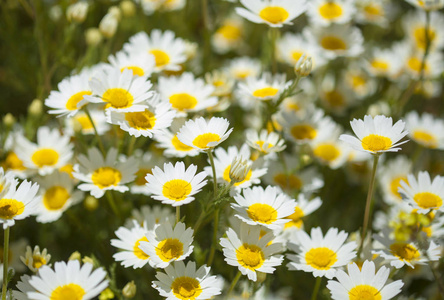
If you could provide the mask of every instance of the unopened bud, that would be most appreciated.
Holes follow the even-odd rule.
[[[101,292],[98,298],[100,299],[98,300],[105,300],[114,299],[115,296],[113,292],[110,288],[107,288]]]
[[[235,183],[244,181],[246,178],[251,169],[251,167],[249,164],[247,160],[242,159],[242,157],[238,157],[238,156],[233,159],[233,160],[230,167],[229,174],[230,182],[234,184]]]
[[[7,127],[11,127],[16,123],[16,119],[15,118],[11,113],[8,113],[4,116],[3,120],[3,124]]]
[[[310,73],[312,69],[312,58],[303,54],[295,65],[294,70],[297,76],[304,77],[308,76]]]
[[[122,292],[123,296],[129,299],[134,298],[136,294],[137,290],[137,286],[135,285],[134,281],[130,281],[132,282],[127,283],[123,289]]]
[[[104,16],[99,25],[99,29],[103,36],[107,38],[109,38],[113,37],[117,29],[118,23],[118,19],[113,15],[108,13]]]
[[[83,23],[86,18],[86,17],[88,10],[88,3],[86,2],[81,1],[71,5],[67,8],[67,13],[66,11],[68,21],[71,22]]]
[[[133,1],[127,0],[125,0],[120,3],[120,8],[122,12],[125,17],[130,17],[135,15],[136,11],[136,7]]]
[[[90,46],[96,46],[101,43],[101,42],[103,38],[101,33],[99,29],[97,28],[90,28],[85,31],[85,36],[86,44]]]
[[[94,261],[91,257],[85,256],[82,260],[83,263],[91,263],[89,264],[94,265]]]
[[[374,117],[374,116],[379,115],[390,115],[391,113],[391,111],[389,105],[386,103],[381,101],[379,102],[378,102],[369,106],[367,113],[368,114]]]
[[[70,256],[68,260],[76,260],[81,261],[81,255],[78,251],[74,251],[76,252],[73,252]]]
[[[97,199],[95,197],[91,196],[87,196],[84,201],[84,205],[86,209],[90,211],[95,211],[93,210],[97,209],[98,205],[99,204]]]
[[[34,116],[38,116],[42,114],[43,108],[43,104],[41,100],[39,99],[34,99],[28,108],[29,115],[30,114]]]
[[[120,7],[114,6],[113,6],[108,9],[108,13],[106,14],[109,14],[116,18],[119,22],[121,18],[121,12],[119,8]]]

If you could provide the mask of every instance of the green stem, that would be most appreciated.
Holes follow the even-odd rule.
[[[202,223],[205,218],[206,214],[205,211],[207,210],[203,209],[202,210],[194,226],[194,233],[196,236],[196,233],[200,227]]]
[[[367,231],[369,221],[371,213],[371,208],[370,210],[371,205],[375,180],[376,171],[379,158],[380,154],[379,153],[374,155],[373,167],[370,181],[369,188],[366,201],[365,213],[364,216],[363,227],[360,244],[358,250],[357,257],[359,258],[362,251],[363,246]]]
[[[176,206],[176,224],[180,222],[180,206]]]
[[[107,191],[106,192],[106,196],[109,204],[115,215],[116,216],[120,218],[120,214],[115,202],[114,198],[111,191],[109,190]]]
[[[278,33],[278,29],[276,28],[271,27],[269,28],[270,48],[270,58],[271,70],[274,75],[277,71],[276,52],[276,41]]]
[[[444,286],[439,274],[436,270],[435,267],[434,269],[432,265],[429,261],[429,266],[432,272],[439,289],[441,295],[444,295]]]
[[[227,294],[228,296],[229,297],[234,289],[242,274],[239,270],[236,275],[231,284]]]
[[[208,259],[207,264],[207,266],[211,266],[213,262],[217,243],[217,237],[219,221],[220,210],[219,208],[215,210],[214,214],[214,218],[213,235],[212,242]]]
[[[210,60],[211,51],[210,44],[210,34],[209,23],[208,4],[208,0],[202,0],[202,14],[203,34],[204,42],[203,47],[204,45],[203,52],[203,64],[204,72],[208,70],[208,64]]]
[[[87,107],[85,105],[84,110],[93,127],[96,138],[98,142],[98,144],[103,156],[105,157],[106,156],[106,152],[99,134],[98,133],[96,126],[89,111]]]
[[[316,280],[312,295],[311,300],[316,300],[317,298],[318,293],[320,289],[322,278],[323,277],[317,277]]]
[[[7,287],[8,283],[8,263],[9,257],[8,259],[9,249],[9,243],[10,227],[7,227],[4,232],[4,238],[3,259],[3,275],[2,296],[2,300],[6,300]]]
[[[130,143],[129,143],[127,155],[130,156],[131,156],[134,150],[134,148],[136,141],[137,138],[135,136],[131,136]]]
[[[214,162],[214,158],[212,154],[212,149],[208,149],[210,150],[207,150],[208,158],[209,156],[210,164],[212,169],[213,177],[213,186],[214,192],[213,190],[213,195],[216,196],[217,190],[217,180],[215,166]]]

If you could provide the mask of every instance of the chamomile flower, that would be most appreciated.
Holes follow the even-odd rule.
[[[111,148],[104,158],[97,148],[89,148],[87,156],[83,155],[79,155],[78,159],[80,164],[75,166],[74,169],[73,176],[83,182],[77,187],[83,191],[89,191],[91,195],[97,198],[102,197],[107,190],[115,190],[123,193],[124,192],[130,189],[123,184],[131,182],[135,177],[135,173],[137,172],[138,164],[136,160],[131,157],[124,162],[120,162],[116,159],[118,154],[116,148]]]
[[[126,69],[132,70],[133,76],[137,76],[149,78],[153,72],[155,65],[155,61],[154,57],[145,53],[133,53],[129,54],[123,51],[120,51],[115,54],[108,57],[111,67],[118,69],[122,72]]]
[[[184,144],[202,152],[212,149],[227,139],[233,130],[234,128],[228,129],[229,123],[226,118],[213,117],[208,121],[201,117],[194,120],[189,120],[182,126],[177,135],[177,139]]]
[[[426,11],[431,11],[438,10],[444,7],[444,0],[405,0],[414,6],[418,8],[422,9]]]
[[[329,280],[327,286],[330,291],[333,300],[354,299],[373,299],[386,300],[391,299],[401,292],[401,287],[405,284],[400,280],[399,280],[386,284],[390,274],[390,269],[383,266],[376,272],[375,262],[365,260],[361,268],[355,263],[347,264],[347,273],[339,269],[335,276],[338,280]]]
[[[187,156],[191,156],[191,157],[199,155],[199,151],[196,149],[183,143],[178,139],[177,134],[178,133],[174,134],[168,130],[164,130],[162,135],[157,135],[153,138],[159,143],[158,147],[164,149],[164,155],[168,157],[174,157],[181,158]]]
[[[361,99],[366,97],[374,93],[376,89],[377,85],[374,79],[369,76],[363,69],[360,65],[356,64],[351,64],[344,73],[344,84],[347,90],[353,90],[355,98]]]
[[[436,78],[440,76],[444,69],[443,56],[441,52],[430,52],[423,64],[423,54],[419,52],[411,51],[409,52],[403,51],[407,53],[403,58],[404,69],[410,77],[414,78],[418,78],[422,75],[427,79]]]
[[[65,136],[60,135],[58,129],[50,129],[47,127],[40,127],[37,131],[37,145],[29,141],[22,135],[17,136],[16,152],[18,157],[23,161],[24,166],[31,169],[37,170],[39,174],[43,176],[50,174],[55,170],[67,164],[71,159],[73,155],[73,151],[72,150],[73,146],[70,142],[70,137],[65,135]]]
[[[135,175],[136,177],[133,183],[130,188],[130,192],[133,194],[142,194],[147,196],[152,195],[147,188],[146,185],[147,182],[145,178],[147,174],[151,174],[153,168],[157,164],[161,164],[166,161],[163,156],[157,154],[153,151],[144,152],[140,149],[135,149],[133,156],[138,160],[139,164],[138,170]]]
[[[239,81],[242,81],[251,76],[255,77],[260,75],[261,69],[261,64],[259,60],[254,58],[246,57],[239,57],[234,59],[229,62],[226,68],[227,73],[233,78]]]
[[[26,246],[26,252],[24,258],[22,255],[20,258],[21,260],[32,272],[37,273],[39,269],[43,266],[48,265],[51,258],[51,257],[50,253],[49,255],[46,248],[41,251],[40,250],[39,246],[36,245],[33,250],[32,250],[30,246]]]
[[[243,190],[243,196],[239,194],[233,197],[237,201],[230,206],[236,211],[236,216],[244,222],[250,225],[261,225],[270,229],[278,229],[291,220],[286,218],[294,212],[296,205],[295,201],[285,194],[280,192],[278,188],[271,186],[264,188],[258,186]]]
[[[75,185],[70,176],[66,173],[60,173],[57,171],[48,176],[36,180],[40,185],[40,189],[39,193],[41,196],[41,201],[38,202],[35,213],[37,216],[36,221],[43,223],[53,222],[59,219],[68,208],[80,202],[83,197],[83,193],[75,189]]]
[[[358,22],[366,24],[374,24],[385,27],[388,22],[388,16],[387,11],[390,11],[387,7],[388,1],[384,0],[358,0],[356,3],[357,10],[356,19]]]
[[[444,208],[443,204],[444,198],[444,177],[438,175],[431,180],[429,173],[426,171],[420,171],[417,180],[413,174],[407,175],[407,181],[401,181],[399,191],[407,202],[409,204],[420,213],[428,213],[432,210],[438,210],[444,213]]]
[[[169,223],[164,223],[157,227],[154,232],[149,231],[146,235],[147,241],[140,241],[139,248],[150,257],[153,267],[158,268],[165,268],[174,261],[181,261],[188,257],[192,253],[194,246],[191,245],[193,241],[193,229],[187,228],[184,223],[179,222],[174,227]]]
[[[407,182],[407,178],[408,174],[412,171],[412,164],[411,160],[404,156],[397,156],[397,157],[383,164],[378,170],[379,176],[377,176],[380,185],[383,193],[383,198],[386,203],[390,205],[394,205],[399,204],[402,200],[402,195],[398,192],[402,181]]]
[[[380,154],[384,152],[396,152],[402,149],[396,146],[398,146],[407,142],[408,141],[399,142],[402,138],[408,134],[408,132],[404,130],[405,124],[404,122],[400,120],[393,125],[393,121],[391,117],[386,117],[382,115],[378,115],[373,118],[372,116],[366,115],[363,120],[354,119],[350,123],[353,130],[357,137],[357,138],[343,133],[339,139],[351,145],[351,147],[357,150],[367,152],[373,154]]]
[[[103,111],[94,110],[89,111],[92,121],[94,122],[94,126],[87,114],[85,112],[81,111],[71,118],[65,120],[66,128],[66,134],[74,136],[76,132],[80,132],[84,135],[91,135],[95,134],[94,127],[95,126],[98,134],[102,135],[110,129],[110,125],[106,121],[105,115]]]
[[[331,24],[342,24],[347,23],[351,21],[352,17],[355,13],[355,8],[353,0],[335,0],[331,1],[325,0],[315,0],[310,2],[307,12],[311,22],[316,25],[327,26]]]
[[[414,141],[427,148],[434,149],[444,149],[444,121],[440,119],[435,119],[431,114],[423,113],[420,117],[416,111],[412,111],[405,116],[406,123],[406,127],[409,132],[409,137]]]
[[[111,245],[119,249],[123,250],[113,255],[114,259],[122,264],[125,268],[132,267],[135,269],[144,267],[150,260],[149,256],[140,249],[139,246],[141,241],[147,242],[146,234],[148,230],[144,221],[142,226],[135,220],[133,220],[131,229],[124,227],[119,227],[115,234],[119,239],[111,239]]]
[[[221,238],[220,241],[227,264],[237,267],[243,275],[247,275],[249,280],[256,281],[257,279],[257,272],[268,273],[274,273],[275,267],[281,265],[283,261],[283,256],[275,255],[283,250],[283,246],[279,243],[270,243],[275,237],[271,231],[264,236],[260,236],[261,230],[260,226],[252,226],[242,223],[240,227],[240,233],[239,235],[230,227],[226,233],[227,238]]]
[[[356,250],[357,244],[353,242],[344,243],[349,235],[343,231],[338,232],[338,228],[330,228],[324,237],[321,230],[318,226],[317,228],[311,228],[311,236],[301,230],[295,233],[297,240],[297,244],[289,242],[288,247],[296,253],[295,255],[291,254],[286,256],[291,260],[287,267],[291,270],[302,270],[306,272],[312,272],[314,277],[326,277],[331,280],[335,275],[338,268],[348,264],[352,259],[356,257]]]
[[[387,49],[380,49],[378,48],[374,49],[372,53],[364,65],[367,71],[372,75],[378,77],[385,77],[392,80],[397,78],[403,68],[403,64],[402,55],[400,57],[399,53],[405,52],[404,48],[406,44],[402,43],[398,43]]]
[[[231,78],[225,71],[219,70],[215,70],[210,73],[205,73],[205,79],[206,83],[211,84],[215,89],[212,95],[220,97],[228,97],[231,95],[235,83],[234,78]],[[220,103],[215,107],[219,108]],[[222,111],[221,108],[216,111]],[[214,107],[210,107],[213,111]]]
[[[162,170],[157,166],[152,170],[152,174],[147,174],[145,178],[147,182],[146,186],[148,190],[152,195],[152,198],[156,200],[162,201],[163,204],[169,204],[173,206],[180,206],[192,202],[195,194],[201,191],[202,187],[206,185],[207,181],[203,179],[207,176],[206,172],[201,172],[196,174],[198,167],[192,164],[186,170],[184,162],[177,162],[173,167],[173,163],[164,163],[164,170]]]
[[[105,279],[106,273],[102,268],[98,268],[93,271],[93,265],[87,262],[81,266],[78,260],[72,260],[67,263],[63,262],[56,262],[53,270],[48,266],[43,266],[39,271],[38,275],[32,276],[29,281],[29,285],[35,290],[26,292],[28,299],[55,300],[80,299],[85,300],[92,299],[95,297],[108,286],[108,280]]]
[[[319,133],[319,137],[309,144],[312,150],[313,156],[321,163],[328,166],[333,169],[337,169],[347,162],[350,151],[349,147],[342,142],[338,140],[339,135],[342,130],[338,125],[334,125],[330,130],[321,130]]]
[[[410,42],[414,44],[415,48],[425,52],[427,42],[426,35],[426,17],[424,12],[418,10],[413,13],[406,14],[403,19],[403,27]],[[428,32],[427,34],[430,42],[429,49],[431,51],[442,49],[444,46],[444,36],[440,29],[444,27],[444,17],[441,13],[435,12],[431,12],[429,16]]]
[[[285,142],[277,133],[273,132],[268,133],[265,129],[258,133],[253,130],[247,130],[246,135],[246,142],[250,147],[259,151],[264,154],[274,153],[282,151],[286,148]]]
[[[281,27],[284,25],[292,25],[291,21],[301,15],[306,11],[306,2],[302,0],[298,1],[288,0],[241,0],[240,2],[245,8],[236,7],[236,12],[241,16],[252,22],[260,24],[263,23],[268,25],[271,27]]]
[[[140,210],[134,208],[132,212],[132,217],[125,223],[125,227],[130,228],[134,226],[133,219],[140,225],[145,225],[148,230],[153,231],[158,226],[163,223],[168,222],[174,225],[175,219],[175,215],[170,208],[170,207],[155,205],[151,207],[147,205],[145,205],[140,208]]]
[[[317,210],[322,204],[322,200],[318,197],[311,200],[308,200],[306,196],[302,193],[300,193],[297,198],[296,205],[295,209],[294,209],[293,213],[286,217],[291,220],[284,224],[284,230],[289,231],[294,229],[298,230],[303,229],[303,218]]]
[[[211,40],[214,51],[218,53],[223,54],[233,50],[239,49],[243,42],[244,29],[242,20],[238,17],[233,16],[223,21],[220,27],[218,27],[213,35]]]

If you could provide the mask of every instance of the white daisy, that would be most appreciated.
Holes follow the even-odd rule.
[[[25,256],[21,256],[20,259],[32,272],[37,273],[40,268],[45,265],[49,265],[50,266],[49,262],[51,258],[51,257],[50,253],[49,255],[46,248],[41,251],[40,250],[39,246],[36,245],[32,251],[31,246],[27,246]]]
[[[297,196],[296,206],[292,214],[286,217],[291,220],[284,224],[284,230],[288,231],[292,231],[294,229],[298,230],[303,229],[303,218],[317,210],[322,204],[322,200],[318,197],[317,197],[309,201],[303,193],[299,193],[298,198]]]
[[[444,0],[405,0],[408,2],[418,8],[422,9],[426,11],[431,11],[438,10],[444,7]]]
[[[414,44],[416,49],[423,51],[425,51],[427,42],[426,37],[426,17],[423,11],[417,10],[408,14],[403,17],[403,27],[408,39]],[[444,35],[440,29],[444,27],[444,17],[441,13],[435,12],[431,12],[429,15],[428,31],[427,35],[430,43],[429,48],[430,51],[434,51],[442,49],[444,46]]]
[[[254,130],[246,130],[246,142],[250,147],[259,151],[265,154],[274,153],[282,151],[286,148],[285,142],[277,133],[273,132],[269,132],[264,129],[258,133]]]
[[[335,0],[331,1],[325,0],[314,0],[309,3],[307,13],[310,19],[311,23],[316,25],[327,26],[333,24],[342,24],[350,22],[356,10],[354,4],[355,4],[353,0]]]
[[[319,137],[309,144],[312,150],[313,155],[319,162],[328,166],[333,169],[337,169],[346,163],[348,159],[350,151],[348,146],[344,143],[338,140],[340,133],[342,130],[339,126],[335,124],[330,130],[319,130]]]
[[[126,69],[132,70],[134,76],[139,76],[149,78],[153,72],[155,65],[155,61],[154,57],[145,53],[133,53],[129,54],[124,51],[120,51],[115,54],[108,57],[111,67],[118,69],[122,72]]]
[[[89,112],[92,120],[94,121],[94,126],[90,119],[85,112],[81,111],[71,118],[65,120],[66,134],[74,136],[76,132],[81,132],[82,135],[91,135],[95,134],[94,127],[95,126],[98,134],[102,135],[110,129],[110,125],[106,122],[106,118],[104,112],[99,110],[90,110]]]
[[[423,54],[419,52],[411,51],[403,51],[408,55],[404,55],[403,59],[404,69],[411,77],[416,79],[420,77],[421,73],[423,74],[424,78],[429,79],[436,78],[440,76],[444,69],[444,58],[441,52],[430,52],[423,64]]]
[[[405,116],[406,127],[409,132],[409,137],[416,142],[423,146],[427,148],[434,149],[444,149],[444,121],[441,119],[435,119],[432,114],[423,113],[420,117],[416,111],[412,111]]]
[[[203,179],[207,176],[206,172],[201,172],[196,174],[198,167],[192,164],[186,170],[184,162],[177,162],[173,167],[173,163],[164,163],[164,170],[162,170],[158,167],[152,168],[152,174],[147,174],[145,178],[147,182],[146,186],[148,190],[152,195],[152,198],[160,201],[164,204],[169,204],[173,206],[180,206],[191,202],[195,199],[194,195],[201,191],[202,187],[206,185],[207,181]]]
[[[243,46],[244,40],[244,33],[243,22],[239,17],[233,16],[224,20],[221,25],[216,30],[211,38],[212,46],[215,52],[222,54],[224,54],[230,51],[239,49]]]
[[[156,164],[162,164],[166,161],[164,157],[160,155],[153,151],[144,152],[140,149],[136,149],[133,154],[134,158],[138,160],[139,164],[138,171],[135,173],[136,177],[133,183],[130,188],[130,192],[133,194],[142,194],[147,196],[152,195],[147,188],[146,185],[147,182],[145,178],[147,174],[152,174],[152,168],[154,168]]]
[[[251,76],[259,76],[262,67],[261,63],[258,59],[247,57],[240,57],[233,59],[227,64],[226,68],[226,72],[233,78],[239,81],[242,81]]]
[[[162,135],[157,135],[154,137],[159,144],[158,145],[159,148],[163,148],[165,156],[170,157],[174,157],[181,158],[187,156],[191,156],[191,157],[199,155],[199,151],[196,149],[183,143],[178,139],[177,134],[173,134],[172,132],[165,130]]]
[[[363,69],[361,64],[350,64],[346,70],[344,74],[344,83],[347,90],[351,90],[354,92],[354,96],[360,100],[371,95],[376,91],[377,85],[376,81],[367,74]]]
[[[402,181],[407,182],[407,178],[408,174],[412,171],[412,164],[411,160],[404,156],[397,156],[397,157],[383,164],[378,170],[378,175],[379,183],[383,193],[383,198],[386,203],[390,205],[394,205],[399,204],[402,200],[402,195],[398,192]]]
[[[130,228],[134,226],[133,219],[140,225],[144,225],[148,230],[152,231],[160,225],[160,224],[168,222],[173,225],[175,222],[175,215],[169,207],[165,206],[155,205],[151,207],[147,205],[143,205],[140,209],[133,209],[131,219],[128,219],[125,224],[125,227]]]
[[[403,67],[403,55],[399,54],[406,52],[404,43],[395,43],[391,48],[387,49],[383,49],[375,48],[372,52],[371,56],[367,59],[364,65],[366,69],[371,75],[381,77],[385,77],[392,80],[396,79],[399,75]]]
[[[389,13],[388,1],[384,0],[358,0],[356,2],[357,12],[355,18],[359,23],[370,24],[375,24],[384,27],[386,27],[388,23],[388,11]]]

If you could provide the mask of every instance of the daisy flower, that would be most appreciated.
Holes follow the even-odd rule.
[[[171,300],[175,299],[179,300],[190,299],[211,299],[215,296],[221,294],[222,285],[220,284],[220,280],[215,276],[210,276],[210,267],[205,266],[205,265],[196,270],[196,263],[191,261],[185,265],[182,261],[177,261],[165,268],[165,273],[161,272],[157,272],[156,277],[159,281],[153,281],[152,287],[158,290],[161,296]]]
[[[226,233],[227,238],[220,238],[220,244],[223,249],[225,260],[229,265],[237,267],[243,275],[247,275],[249,280],[256,281],[257,279],[257,272],[268,273],[274,273],[275,267],[281,265],[283,261],[283,256],[274,255],[284,249],[280,243],[270,243],[275,237],[272,232],[270,232],[260,238],[261,226],[252,226],[242,223],[240,229],[240,233],[239,235],[230,227]]]
[[[400,280],[399,280],[386,284],[390,274],[390,269],[383,266],[376,272],[376,268],[374,262],[365,260],[361,268],[355,263],[347,264],[347,273],[339,269],[335,276],[338,280],[328,280],[327,287],[330,291],[333,300],[354,299],[371,299],[386,300],[391,299],[401,292],[401,287],[405,284]]]
[[[22,160],[25,167],[36,170],[42,176],[50,174],[55,170],[67,164],[71,159],[73,155],[73,151],[72,150],[73,146],[70,142],[70,136],[62,136],[57,129],[50,129],[47,127],[39,127],[37,131],[37,145],[29,141],[22,135],[17,136],[16,152],[18,157]]]
[[[120,51],[113,55],[109,55],[108,60],[112,68],[118,69],[122,72],[126,69],[132,70],[133,76],[137,76],[149,78],[154,70],[155,64],[155,60],[153,56],[145,53],[133,53],[129,54],[124,51]]]
[[[145,178],[147,174],[152,174],[152,168],[154,168],[156,164],[162,164],[166,161],[163,156],[160,155],[153,151],[148,151],[144,153],[141,149],[136,149],[133,154],[134,157],[139,163],[138,171],[135,173],[136,177],[133,183],[130,188],[130,192],[133,194],[142,194],[147,196],[152,195],[147,188],[146,184],[147,182]]]
[[[261,64],[259,60],[254,58],[246,57],[239,57],[234,59],[233,59],[227,64],[226,71],[231,77],[239,81],[242,81],[251,76],[255,77],[260,75],[261,69]]]
[[[426,171],[420,171],[417,180],[411,173],[407,177],[407,181],[401,181],[401,186],[398,191],[409,204],[420,213],[426,214],[430,212],[430,210],[436,210],[444,212],[443,199],[444,201],[444,177],[437,175],[432,181],[428,172]]]
[[[366,115],[363,120],[354,119],[350,123],[353,130],[357,137],[357,138],[343,133],[339,139],[351,145],[351,147],[357,150],[367,152],[373,154],[380,154],[384,152],[396,152],[402,149],[396,146],[398,146],[407,142],[408,141],[399,142],[402,138],[408,134],[408,132],[404,130],[405,124],[404,122],[400,120],[393,125],[392,117],[386,117],[382,115],[378,115],[373,118],[371,115]]]
[[[35,213],[37,216],[36,221],[43,223],[53,222],[59,219],[68,208],[80,202],[83,198],[83,193],[75,189],[75,185],[70,176],[66,173],[60,173],[57,171],[50,175],[36,180],[40,184],[40,189],[39,193],[41,197],[41,201],[38,202]]]
[[[189,120],[182,126],[177,135],[177,138],[184,144],[202,152],[210,150],[226,140],[233,130],[233,128],[228,130],[229,122],[226,118],[213,117],[208,121],[201,117],[194,120]]]
[[[56,262],[53,270],[48,266],[43,266],[39,271],[38,275],[32,276],[29,280],[29,284],[35,290],[26,292],[28,299],[43,300],[49,299],[54,300],[79,299],[85,300],[92,299],[95,297],[108,286],[108,280],[105,280],[106,273],[102,268],[98,268],[93,271],[93,265],[87,262],[81,266],[79,260],[72,260],[67,263],[63,262]]]
[[[409,3],[418,8],[422,9],[426,11],[431,11],[438,10],[444,7],[444,0],[405,0]]]
[[[361,99],[366,97],[372,94],[376,91],[377,86],[375,80],[372,78],[365,72],[360,64],[351,64],[344,73],[344,84],[347,89],[353,91],[356,98]]]
[[[157,227],[154,232],[150,231],[145,234],[148,241],[140,241],[139,248],[150,257],[152,263],[151,265],[155,268],[165,268],[174,261],[181,261],[188,257],[192,253],[194,246],[191,245],[193,241],[193,228],[186,228],[185,223],[178,222],[174,227],[169,223],[164,223]]]
[[[211,39],[212,45],[215,52],[222,54],[224,54],[230,51],[239,49],[244,42],[244,31],[243,24],[242,20],[238,17],[232,16],[222,22],[221,26],[217,28]]]
[[[131,229],[124,227],[119,227],[115,234],[119,239],[111,239],[111,245],[119,249],[123,250],[113,255],[114,259],[122,264],[125,268],[132,267],[135,269],[144,267],[150,260],[149,256],[139,248],[140,242],[149,242],[145,235],[148,231],[145,221],[142,226],[135,220],[133,220]]]
[[[199,151],[196,149],[183,143],[178,139],[177,135],[168,130],[164,130],[161,135],[154,136],[154,139],[160,144],[156,145],[160,148],[164,149],[164,155],[167,157],[172,157],[181,158],[187,156],[193,157],[199,155]]]
[[[284,230],[289,230],[296,229],[298,230],[303,229],[303,218],[317,210],[322,204],[322,200],[318,197],[317,197],[309,201],[303,193],[299,193],[298,198],[297,196],[296,206],[292,214],[286,217],[291,220],[284,224]]]
[[[335,23],[338,24],[342,24],[350,22],[356,10],[354,4],[355,4],[353,0],[335,0],[331,1],[325,0],[313,0],[315,1],[310,1],[307,12],[311,22],[316,25],[327,26]]]
[[[175,215],[170,208],[165,206],[155,205],[151,207],[147,205],[143,205],[140,209],[133,209],[131,219],[128,219],[125,224],[125,227],[130,228],[134,226],[133,219],[140,225],[144,225],[148,230],[152,231],[160,225],[160,224],[168,222],[174,225],[175,221]]]
[[[396,158],[385,163],[378,169],[379,176],[377,176],[381,188],[383,192],[384,200],[387,204],[392,205],[399,204],[402,200],[402,196],[399,191],[402,181],[407,182],[407,178],[408,174],[412,171],[412,164],[411,160],[404,156],[397,156]]]
[[[366,24],[375,24],[383,27],[387,26],[388,22],[387,13],[388,9],[386,0],[359,0],[356,2],[357,12],[356,17],[356,21]]]
[[[285,219],[295,211],[296,205],[295,201],[285,194],[280,192],[277,187],[267,186],[265,189],[259,186],[243,190],[243,196],[239,195],[234,196],[235,201],[237,201],[230,206],[238,213],[235,216],[250,225],[261,225],[270,229],[278,229],[282,227],[282,225],[290,221],[290,219]]]
[[[402,54],[400,57],[399,53],[404,53],[406,44],[402,43],[397,43],[388,49],[383,49],[375,48],[370,56],[366,61],[364,65],[366,69],[371,75],[379,77],[385,77],[392,80],[396,79],[399,75],[403,67]]]
[[[252,22],[260,24],[264,23],[272,27],[281,27],[284,25],[291,25],[293,20],[305,12],[306,8],[306,2],[303,0],[298,1],[290,0],[241,0],[240,2],[245,8],[236,7],[236,12],[241,16]]]
[[[423,76],[427,79],[431,79],[436,78],[440,76],[444,69],[443,56],[441,52],[430,52],[423,65],[423,54],[416,51],[404,51],[407,55],[404,56],[403,59],[404,70],[413,78],[419,78],[423,72]]]
[[[205,73],[205,79],[206,83],[212,85],[215,89],[212,95],[219,97],[230,97],[235,83],[235,80],[228,75],[226,71],[222,70],[214,70],[210,73]],[[210,107],[209,110],[223,111],[225,101],[220,101],[215,107]]]
[[[246,135],[246,142],[250,147],[259,151],[264,154],[274,153],[282,151],[286,148],[285,142],[277,133],[273,132],[268,133],[268,130],[262,129],[259,134],[254,130],[247,130]]]
[[[195,199],[193,195],[201,191],[202,187],[206,185],[207,181],[203,179],[207,176],[206,172],[201,172],[196,174],[197,170],[197,166],[191,164],[186,170],[184,162],[177,162],[173,167],[173,163],[164,163],[164,170],[162,170],[157,166],[152,170],[152,174],[147,174],[145,178],[147,182],[146,186],[148,190],[152,195],[152,198],[160,201],[164,204],[169,204],[173,206],[180,206],[191,202]]]
[[[416,10],[415,12],[412,12],[403,17],[403,27],[409,40],[414,44],[416,49],[423,51],[425,51],[427,42],[426,35],[426,17],[423,11]],[[430,18],[428,26],[428,32],[427,34],[430,41],[430,51],[438,50],[444,48],[444,34],[439,29],[444,27],[444,17],[441,13],[435,12],[431,12],[429,16]]]
[[[405,119],[406,123],[406,127],[409,132],[409,137],[416,142],[423,146],[427,148],[434,149],[444,149],[444,121],[441,119],[435,119],[431,114],[423,113],[420,117],[416,111],[412,111],[406,115]]]
[[[40,250],[39,246],[35,246],[33,250],[32,250],[30,246],[27,246],[25,256],[21,256],[20,259],[32,272],[37,273],[42,266],[49,265],[51,264],[48,264],[51,258],[51,255],[47,253],[47,249],[46,248],[41,251]]]
[[[110,125],[106,121],[105,115],[103,111],[95,110],[90,110],[89,112],[92,120],[94,121],[94,126],[90,119],[85,112],[81,111],[71,118],[65,120],[66,134],[74,136],[76,132],[80,131],[82,135],[91,135],[95,134],[94,127],[95,126],[98,134],[102,135],[110,129]]]
[[[333,169],[337,169],[346,163],[348,159],[350,151],[348,146],[342,142],[338,140],[339,135],[342,130],[338,125],[336,125],[330,129],[332,130],[321,130],[319,133],[319,137],[309,144],[312,150],[313,156],[321,163],[328,166]]]
[[[297,240],[297,244],[290,242],[287,246],[297,254],[286,255],[291,262],[287,265],[290,270],[302,270],[306,272],[312,272],[314,277],[326,277],[331,280],[339,268],[345,266],[356,257],[356,250],[357,244],[353,242],[344,243],[349,235],[343,231],[338,232],[338,228],[330,228],[324,238],[321,229],[318,227],[311,229],[311,236],[301,230],[295,233]]]
[[[84,182],[77,187],[83,191],[89,191],[91,195],[97,198],[102,197],[107,190],[115,190],[123,193],[124,192],[130,190],[125,184],[133,180],[137,171],[138,165],[137,161],[131,157],[123,163],[118,161],[117,158],[118,153],[115,148],[111,148],[108,152],[105,158],[102,155],[97,148],[89,148],[87,157],[82,154],[78,156],[79,164],[75,165],[74,169],[73,176],[83,182]]]

